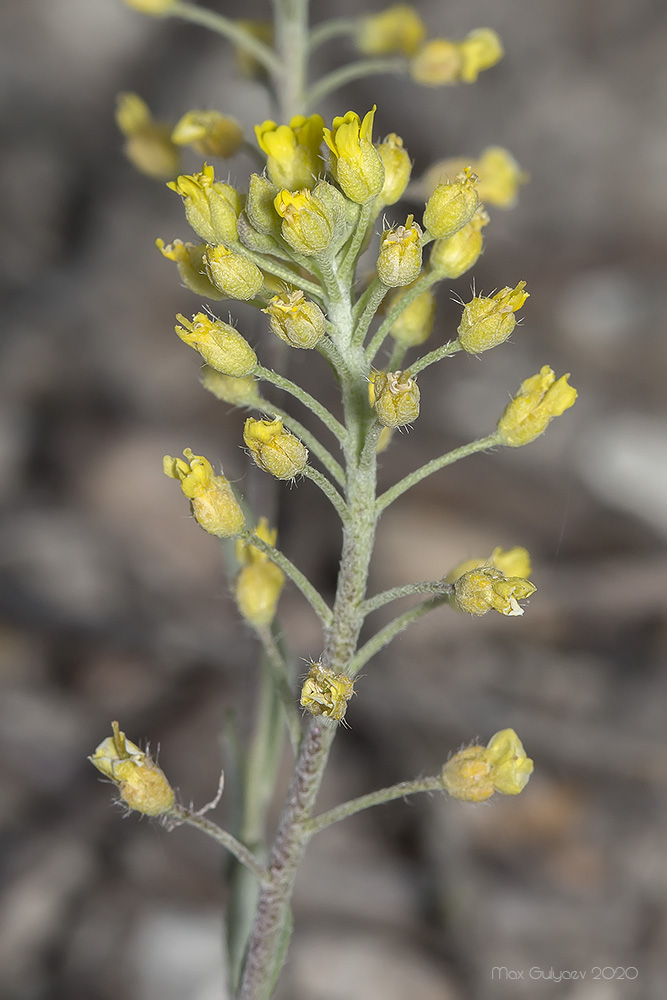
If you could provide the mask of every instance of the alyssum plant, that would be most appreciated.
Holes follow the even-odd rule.
[[[533,594],[528,553],[521,547],[479,555],[434,581],[407,584],[369,597],[366,584],[378,520],[387,507],[426,477],[467,456],[496,446],[519,447],[531,442],[576,399],[576,391],[547,366],[525,379],[488,435],[439,456],[378,494],[376,455],[388,446],[394,430],[416,422],[421,404],[417,378],[424,369],[460,351],[479,354],[508,340],[527,295],[522,282],[464,303],[456,338],[421,353],[434,324],[435,286],[468,271],[480,256],[488,215],[482,203],[508,206],[523,176],[508,152],[492,147],[475,160],[457,159],[437,164],[423,216],[388,222],[385,212],[403,196],[411,176],[411,159],[397,134],[373,141],[374,108],[361,115],[349,110],[327,126],[312,107],[343,83],[373,73],[407,73],[418,83],[431,86],[473,81],[502,57],[502,43],[491,29],[477,29],[460,41],[426,38],[423,23],[414,8],[400,4],[374,16],[328,21],[309,31],[306,0],[274,0],[274,24],[236,21],[178,0],[125,0],[143,13],[192,21],[226,36],[235,46],[246,70],[268,83],[277,118],[255,126],[256,145],[249,143],[237,121],[214,110],[191,110],[173,127],[156,123],[138,95],[121,95],[117,115],[129,158],[147,174],[170,179],[196,239],[157,244],[163,255],[176,263],[181,282],[205,303],[192,316],[178,315],[177,335],[204,358],[203,386],[223,401],[248,408],[243,437],[250,458],[268,475],[292,484],[308,478],[325,494],[342,524],[342,553],[333,607],[276,544],[276,534],[263,517],[250,518],[229,482],[203,457],[186,448],[182,457],[164,457],[164,472],[179,483],[200,528],[221,539],[235,539],[238,570],[234,585],[239,612],[256,633],[263,652],[254,734],[245,759],[244,815],[234,835],[180,803],[160,767],[114,725],[90,759],[116,785],[127,808],[163,819],[167,828],[186,822],[209,834],[240,862],[230,885],[228,917],[230,988],[238,1000],[269,1000],[285,958],[291,928],[290,905],[296,873],[308,842],[318,831],[362,809],[421,791],[442,790],[455,798],[479,803],[495,794],[519,794],[534,768],[514,730],[501,729],[484,745],[472,745],[455,753],[436,775],[387,787],[318,814],[316,802],[327,759],[360,670],[409,624],[444,603],[469,614],[522,615],[521,601]],[[266,314],[266,337],[277,337],[292,349],[317,351],[327,360],[340,391],[340,413],[337,417],[303,387],[265,365],[240,331],[215,316],[209,303],[224,299],[244,300]],[[274,615],[287,578],[298,588],[320,618],[324,640],[297,694],[293,667],[278,640]],[[243,194],[219,179],[209,162],[192,174],[178,174],[181,146],[190,146],[208,159],[249,152],[262,163]],[[308,82],[308,57],[319,44],[348,35],[363,56],[315,82]],[[295,754],[294,769],[273,843],[266,844],[265,817],[285,733]],[[411,594],[420,599],[359,646],[363,621],[376,609]],[[327,433],[327,443],[260,392],[276,389],[312,412]],[[372,235],[382,225],[378,251],[367,250]]]

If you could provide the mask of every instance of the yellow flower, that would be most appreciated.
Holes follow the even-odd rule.
[[[421,239],[422,231],[419,225],[414,222],[414,218],[411,214],[406,220],[406,225],[383,231],[377,265],[378,278],[389,287],[399,287],[407,285],[416,280],[421,271],[422,257]]]
[[[174,177],[180,169],[180,151],[170,138],[171,126],[154,121],[147,104],[135,93],[122,93],[117,96],[116,123],[126,138],[124,153],[133,166],[142,173],[154,179],[163,180]]]
[[[552,418],[560,415],[574,404],[577,397],[577,390],[568,384],[569,372],[556,380],[554,371],[548,366],[543,366],[539,373],[523,381],[519,392],[515,395],[506,408],[498,423],[498,433],[499,443],[512,447],[520,447],[533,441],[545,431]]]
[[[510,336],[516,325],[514,313],[522,307],[529,295],[525,290],[525,282],[521,280],[513,290],[508,285],[491,297],[476,296],[464,306],[461,322],[458,328],[459,340],[462,348],[469,353],[478,354],[505,342]]]
[[[370,388],[372,389],[371,401],[374,406],[379,421],[384,427],[393,428],[405,426],[413,422],[419,416],[420,402],[420,392],[416,382],[408,372],[397,371],[395,372],[374,372],[371,376]]]
[[[410,63],[410,75],[415,82],[427,86],[439,86],[453,84],[459,82],[462,65],[462,58],[459,46],[456,42],[443,38],[436,38],[428,42],[419,49]]]
[[[479,205],[479,196],[477,190],[477,176],[467,167],[451,182],[446,182],[438,185],[426,204],[423,219],[425,229],[436,238],[450,237],[464,226],[471,220]]]
[[[478,568],[469,570],[458,577],[454,582],[454,592],[449,602],[456,608],[472,615],[481,616],[492,610],[509,617],[524,615],[524,610],[518,602],[531,596],[536,590],[535,585],[521,576],[507,577],[499,570],[493,566],[486,564]]]
[[[483,239],[482,230],[490,221],[488,214],[480,204],[468,223],[452,235],[444,239],[437,239],[433,245],[429,260],[430,269],[445,278],[457,278],[469,270],[477,261],[482,253],[483,245]]]
[[[170,812],[175,803],[175,794],[163,772],[152,759],[120,731],[118,722],[114,721],[112,725],[113,735],[100,743],[93,754],[87,758],[104,776],[110,779],[117,785],[122,800],[127,807],[149,816],[154,816]]]
[[[177,318],[182,325],[176,325],[175,331],[183,342],[195,349],[210,366],[220,373],[236,377],[248,376],[257,366],[257,356],[245,339],[230,325],[200,312],[194,315],[190,322],[181,314],[177,314]]]
[[[356,113],[351,111],[344,116],[334,118],[331,129],[324,128],[324,140],[331,151],[330,164],[333,175],[344,193],[350,200],[359,204],[365,204],[381,192],[384,182],[384,168],[381,156],[372,143],[372,134],[373,122],[376,106],[367,113],[362,121]]]
[[[282,235],[286,242],[301,254],[310,255],[323,252],[330,244],[333,236],[333,228],[324,205],[307,189],[293,193],[285,189],[279,192],[274,201],[274,205],[278,214],[282,219]]]
[[[211,283],[205,271],[204,254],[208,244],[196,244],[175,239],[171,244],[166,245],[162,239],[156,239],[156,246],[165,258],[174,261],[177,265],[178,272],[183,284],[196,294],[210,299],[217,300],[223,298],[223,293]]]
[[[204,530],[219,537],[232,537],[240,533],[244,525],[244,515],[227,480],[222,475],[216,476],[209,461],[203,456],[195,456],[190,449],[186,448],[183,453],[186,460],[170,456],[163,456],[163,472],[169,477],[180,481],[182,492],[190,500],[193,516]]]
[[[283,427],[282,421],[277,417],[272,421],[247,418],[244,428],[244,441],[259,468],[281,480],[291,480],[304,471],[308,460],[308,452],[302,442]]]
[[[455,566],[447,575],[445,579],[449,583],[453,583],[466,572],[483,567],[492,567],[500,571],[507,577],[517,577],[528,579],[532,571],[530,556],[527,550],[519,545],[505,551],[500,547],[496,547],[490,556],[485,558],[471,558]]]
[[[528,181],[529,177],[521,168],[509,151],[499,146],[493,146],[485,149],[477,159],[461,157],[439,161],[427,170],[419,183],[421,188],[428,194],[441,182],[442,178],[455,175],[469,165],[478,178],[478,192],[480,200],[486,204],[504,208],[511,208],[517,201],[519,187]]]
[[[300,289],[290,292],[284,292],[271,298],[266,308],[261,311],[269,315],[271,330],[284,342],[295,348],[306,349],[314,348],[324,335],[326,323],[324,315],[316,303],[308,300]]]
[[[486,746],[472,745],[453,755],[443,768],[442,775],[444,788],[453,797],[462,801],[481,802],[489,798],[496,792],[508,795],[520,794],[533,771],[533,761],[526,756],[523,746],[514,730],[506,729],[495,734]]]
[[[344,718],[348,702],[353,693],[353,681],[345,675],[324,667],[318,662],[312,662],[308,676],[303,685],[301,693],[300,704],[315,716],[323,716],[339,722]]]
[[[256,627],[262,627],[270,624],[274,619],[278,602],[285,580],[282,570],[270,560],[269,556],[250,543],[239,539],[236,544],[237,558],[242,567],[235,584],[235,595],[240,612],[247,621]],[[255,531],[256,536],[271,546],[276,545],[277,529],[270,529],[266,518],[261,518]]]
[[[196,233],[209,244],[220,243],[226,244],[238,242],[237,220],[241,210],[240,197],[234,188],[227,184],[214,180],[214,167],[205,163],[201,171],[192,175],[181,175],[167,186],[183,197],[186,218]]]
[[[171,138],[177,146],[190,146],[202,156],[217,156],[223,158],[231,158],[242,148],[244,140],[243,131],[238,121],[215,110],[194,110],[188,112],[181,118],[172,131]]]
[[[409,56],[415,52],[425,36],[426,29],[421,18],[413,6],[406,4],[394,4],[380,13],[362,18],[355,36],[355,42],[359,51],[367,55],[378,55],[396,53],[402,53]]]
[[[394,133],[390,133],[377,147],[384,169],[384,179],[382,188],[376,200],[375,209],[379,212],[384,207],[395,204],[401,197],[407,186],[411,175],[412,165],[409,154],[403,145],[403,140]]]
[[[202,380],[202,385],[217,398],[234,406],[254,406],[259,399],[259,391],[257,383],[252,377],[243,377],[239,378],[225,375],[208,366],[204,366]]]
[[[177,0],[124,0],[127,6],[148,15],[155,16],[163,16],[170,13],[171,8],[175,6]]]
[[[264,282],[262,271],[256,265],[241,254],[237,254],[222,246],[207,246],[204,257],[204,262],[207,274],[215,285],[226,295],[232,298],[245,301],[252,299],[258,294],[262,287]]]
[[[310,116],[299,115],[292,118],[289,125],[278,125],[270,119],[254,127],[259,146],[267,156],[267,169],[270,179],[277,187],[293,191],[304,188],[313,188],[323,170],[323,162],[320,151],[323,136],[324,120],[318,113]]]
[[[430,290],[426,290],[415,298],[401,313],[390,329],[390,333],[396,342],[408,347],[421,345],[427,340],[432,330],[434,322],[437,302],[435,296]],[[397,290],[390,299],[388,305],[389,312],[395,306],[412,286],[410,285],[403,289]]]
[[[501,40],[495,31],[489,28],[480,28],[470,32],[459,45],[462,63],[460,74],[463,81],[467,83],[472,83],[476,81],[479,73],[494,66],[502,59],[504,52]]]

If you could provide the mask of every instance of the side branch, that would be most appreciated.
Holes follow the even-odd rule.
[[[302,474],[315,483],[329,500],[338,514],[342,522],[345,523],[348,517],[348,509],[346,504],[340,494],[329,480],[321,473],[310,466],[306,466]]]
[[[380,630],[359,649],[351,661],[346,672],[350,677],[354,677],[365,664],[383,648],[387,645],[410,624],[417,620],[425,614],[442,606],[448,600],[448,595],[444,594],[421,602],[393,620]]]
[[[193,826],[209,836],[232,853],[237,859],[242,864],[255,874],[262,883],[270,882],[270,874],[265,866],[261,864],[254,854],[231,834],[200,814],[177,804],[167,816],[167,824],[170,829],[182,824]]]
[[[298,588],[317,614],[324,627],[328,627],[332,620],[332,612],[320,594],[303,573],[278,549],[270,545],[258,536],[250,531],[243,531],[240,536],[247,542],[267,555],[269,559],[279,566]]]
[[[306,824],[306,828],[311,835],[343,819],[365,809],[416,793],[443,790],[442,776],[432,776],[426,778],[403,782],[368,794],[349,801],[315,817]]]
[[[422,371],[431,365],[462,350],[461,344],[457,341],[451,341],[429,352],[410,365],[410,375],[415,376]]]
[[[258,365],[254,373],[259,378],[290,394],[319,417],[320,419],[338,439],[342,445],[346,439],[346,431],[342,424],[315,398],[293,382],[274,371]]]
[[[310,88],[307,94],[307,104],[309,108],[318,106],[326,96],[353,80],[372,75],[389,74],[406,74],[408,64],[405,58],[383,58],[379,57],[355,61],[339,68],[326,75]]]
[[[404,597],[427,593],[437,596],[450,596],[454,590],[453,585],[442,580],[438,581],[427,581],[404,585],[389,589],[366,600],[360,605],[360,613],[365,617],[376,610],[393,601]]]
[[[435,273],[431,272],[425,274],[416,282],[412,288],[406,290],[399,300],[390,310],[369,343],[365,353],[366,360],[370,365],[381,347],[392,326],[405,309],[421,294],[442,279]]]
[[[402,479],[378,498],[376,507],[378,516],[392,503],[405,492],[424,479],[443,468],[465,457],[491,448],[499,443],[497,433],[486,436],[443,455],[426,464]]]
[[[178,2],[169,9],[168,14],[209,29],[225,37],[234,44],[248,52],[270,72],[277,73],[282,72],[282,63],[272,49],[252,35],[232,20],[222,15],[186,2]]]

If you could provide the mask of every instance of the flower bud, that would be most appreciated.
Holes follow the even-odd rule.
[[[300,702],[301,706],[305,708],[314,716],[322,716],[340,722],[344,717],[348,702],[353,693],[353,681],[345,675],[324,667],[318,662],[313,662],[302,688]]]
[[[253,173],[249,180],[249,187],[245,205],[245,213],[250,223],[258,233],[276,236],[280,233],[280,218],[277,213],[274,203],[278,190],[274,184],[266,177]]]
[[[196,313],[190,322],[181,314],[176,315],[182,326],[176,326],[175,330],[182,341],[197,350],[206,363],[222,374],[238,377],[249,375],[257,366],[257,356],[245,339],[231,326],[216,318],[212,318],[203,313]]]
[[[480,204],[469,222],[450,237],[436,240],[432,248],[429,260],[430,270],[445,278],[457,278],[469,270],[477,261],[482,253],[483,245],[483,239],[482,230],[490,221],[488,214]]]
[[[328,247],[332,239],[333,229],[323,205],[309,190],[305,189],[294,193],[287,190],[280,191],[274,201],[276,211],[283,220],[281,229],[283,238],[295,250],[305,255],[319,254]]]
[[[505,616],[522,616],[524,611],[517,602],[529,597],[536,591],[536,587],[529,581],[521,577],[507,577],[499,570],[489,565],[465,572],[454,581],[454,591],[450,601],[455,608],[476,616],[482,616],[492,609]]]
[[[195,456],[190,449],[186,448],[183,453],[187,461],[170,456],[163,456],[163,472],[169,477],[180,481],[182,492],[190,500],[192,513],[199,525],[207,532],[222,538],[232,537],[240,533],[244,526],[244,515],[227,480],[222,475],[216,476],[209,461],[203,456]]]
[[[426,86],[439,86],[453,84],[459,82],[462,65],[462,58],[459,46],[456,42],[442,38],[435,38],[423,45],[410,62],[409,71],[413,81]]]
[[[376,200],[375,208],[379,212],[385,207],[396,203],[402,196],[410,180],[412,165],[409,155],[403,145],[403,141],[396,133],[391,133],[378,145],[377,149],[384,167],[384,180],[382,188]]]
[[[235,593],[239,610],[245,619],[256,628],[270,625],[275,616],[278,602],[285,580],[282,570],[270,560],[268,555],[250,543],[240,539],[236,543],[236,556],[242,568],[236,580]],[[272,546],[276,545],[277,529],[270,530],[266,518],[261,518],[255,532],[256,536]]]
[[[489,28],[481,28],[472,31],[458,44],[462,63],[460,73],[463,82],[472,83],[476,81],[480,72],[490,68],[495,65],[502,59],[504,52],[501,40],[495,31]]]
[[[259,146],[267,156],[267,169],[270,179],[277,187],[293,191],[305,188],[309,189],[314,187],[323,169],[323,162],[319,151],[322,142],[324,122],[319,113],[309,116],[299,115],[292,118],[289,125],[278,125],[269,119],[254,128]]]
[[[533,761],[526,756],[525,751],[515,731],[511,729],[505,729],[495,734],[486,746],[476,745],[470,746],[453,755],[443,768],[442,775],[444,788],[453,797],[462,801],[481,802],[491,797],[495,792],[512,795],[521,793],[533,771]]]
[[[437,304],[435,296],[429,289],[414,298],[403,310],[391,327],[390,334],[396,342],[406,347],[418,346],[424,343],[429,337],[433,327]],[[388,305],[390,311],[404,296],[411,286],[393,293]]]
[[[478,159],[458,157],[436,162],[426,172],[417,184],[427,194],[433,191],[442,178],[455,175],[469,166],[478,178],[478,196],[483,203],[503,208],[510,208],[516,203],[519,186],[527,182],[530,177],[521,168],[509,151],[501,147],[493,146],[484,150]]]
[[[170,812],[175,803],[175,795],[164,773],[148,754],[144,752],[135,744],[126,738],[124,733],[120,731],[118,722],[113,721],[112,726],[113,735],[102,741],[88,760],[107,778],[111,780],[117,785],[121,799],[128,808],[149,816],[155,816]]]
[[[376,106],[367,113],[362,122],[356,113],[349,111],[345,116],[334,118],[331,129],[324,128],[324,140],[331,151],[330,168],[335,178],[344,193],[350,200],[359,204],[365,204],[379,194],[384,184],[384,166],[378,150],[373,146],[372,139],[373,120]]]
[[[520,281],[514,289],[507,286],[491,297],[476,296],[464,306],[461,322],[458,328],[459,340],[462,348],[469,353],[477,354],[504,343],[510,336],[516,325],[514,313],[522,307],[530,294],[524,291],[525,281]]]
[[[248,219],[245,211],[242,211],[237,220],[237,230],[239,239],[244,247],[256,253],[262,254],[275,255],[276,251],[276,237],[267,233],[259,232],[252,226]],[[277,235],[280,235],[280,221],[276,213],[274,212],[278,225]]]
[[[176,181],[169,182],[167,186],[183,197],[186,218],[196,233],[209,244],[221,243],[230,244],[238,241],[236,222],[241,209],[240,197],[234,188],[229,185],[214,180],[214,167],[204,164],[201,172],[191,175],[180,175]]]
[[[116,123],[126,138],[124,153],[135,168],[145,175],[154,179],[163,180],[174,177],[180,169],[180,151],[173,143],[170,136],[171,126],[154,121],[148,106],[137,94],[131,93],[118,94],[116,112]]]
[[[520,390],[512,399],[506,408],[498,423],[498,439],[501,444],[511,447],[520,447],[533,441],[545,431],[552,418],[560,415],[574,404],[577,397],[577,390],[568,384],[569,372],[556,380],[554,371],[548,366],[543,366],[539,373],[522,382]]]
[[[426,204],[423,218],[424,226],[429,233],[436,238],[450,237],[471,220],[479,205],[479,198],[476,185],[477,177],[468,167],[451,182],[439,184]]]
[[[238,121],[215,110],[191,110],[182,117],[172,131],[171,138],[177,146],[190,146],[202,156],[215,156],[223,158],[231,158],[242,148],[244,140],[243,131]]]
[[[315,347],[325,334],[326,321],[324,315],[316,303],[308,300],[300,289],[292,292],[285,292],[273,297],[262,311],[269,315],[271,330],[284,342],[295,348],[310,349]]]
[[[215,285],[226,295],[232,298],[246,301],[256,297],[263,285],[263,273],[255,264],[240,254],[235,253],[221,245],[216,246],[207,246],[204,259],[207,274]]]
[[[454,567],[445,577],[446,582],[453,583],[466,572],[482,567],[492,567],[500,571],[507,577],[520,577],[526,579],[530,577],[532,569],[530,556],[527,550],[519,545],[507,550],[496,546],[490,557],[468,559]]]
[[[177,238],[170,244],[166,245],[162,239],[156,239],[156,246],[165,258],[176,262],[179,275],[184,285],[196,294],[203,297],[216,300],[223,298],[222,293],[211,282],[205,272],[204,255],[207,244],[184,243]]]
[[[301,441],[284,428],[281,420],[276,417],[273,421],[247,418],[244,428],[244,441],[259,468],[281,480],[291,480],[304,471],[308,460],[308,451]]]
[[[177,0],[124,0],[126,5],[142,13],[153,16],[163,16],[169,14],[171,9],[175,6]]]
[[[392,428],[405,426],[413,422],[419,416],[420,402],[420,393],[416,381],[410,377],[409,372],[395,371],[397,372],[376,372],[372,377],[372,383],[374,394],[374,405],[379,422],[385,427]]]
[[[378,14],[365,16],[361,19],[355,38],[357,49],[364,54],[369,56],[398,53],[410,56],[415,52],[426,34],[424,23],[414,7],[407,4],[394,4]]]
[[[416,280],[421,271],[422,257],[421,239],[422,231],[419,225],[414,222],[414,218],[411,214],[406,220],[406,225],[383,231],[377,265],[378,278],[388,287],[399,287],[407,285]]]
[[[251,377],[237,378],[220,373],[208,366],[203,367],[202,386],[219,399],[234,406],[255,406],[260,397],[257,382]]]

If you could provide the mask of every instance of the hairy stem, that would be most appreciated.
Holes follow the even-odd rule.
[[[195,827],[213,839],[229,851],[245,866],[255,874],[260,881],[267,883],[270,877],[267,868],[260,863],[253,853],[232,835],[207,818],[183,806],[177,805],[172,808],[167,818],[167,822],[172,825],[186,824]]]
[[[333,824],[365,809],[410,795],[423,792],[430,792],[443,789],[442,776],[432,776],[427,778],[408,780],[364,795],[344,803],[313,818],[307,825],[307,829],[312,835]]]

